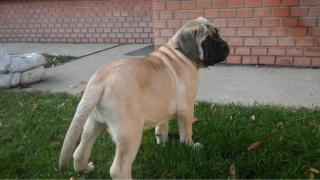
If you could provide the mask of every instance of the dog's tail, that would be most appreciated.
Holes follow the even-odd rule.
[[[102,86],[98,85],[93,85],[89,83],[85,92],[79,103],[75,114],[66,135],[63,144],[60,155],[59,164],[59,170],[62,175],[67,165],[72,156],[72,154],[74,150],[78,140],[80,136],[84,125],[87,119],[94,108],[98,103],[103,93],[103,89]]]

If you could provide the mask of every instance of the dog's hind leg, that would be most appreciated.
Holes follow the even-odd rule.
[[[180,142],[183,143],[183,142],[187,144],[192,145],[193,144],[192,135],[192,124],[194,121],[193,110],[192,113],[180,114],[178,114],[178,123],[180,139]]]
[[[168,121],[164,121],[166,122],[162,122],[160,125],[156,126],[155,130],[155,134],[157,142],[157,144],[161,144],[162,142],[163,146],[168,140],[168,130],[169,124],[168,126]]]
[[[129,121],[125,121],[128,122],[135,122],[135,124],[129,123],[125,125],[127,127],[119,127],[119,129],[127,129],[124,131],[116,131],[118,130],[113,131],[111,130],[114,140],[116,144],[116,151],[113,163],[110,169],[110,174],[113,179],[131,178],[131,173],[132,165],[133,163],[139,148],[142,136],[143,130],[143,124],[138,124],[141,122]]]
[[[93,146],[99,133],[104,129],[104,126],[98,122],[90,115],[84,126],[84,129],[82,134],[80,143],[76,149],[73,155],[74,161],[74,167],[75,171],[80,172],[88,173],[94,170],[94,166],[92,162],[89,163],[89,160]]]

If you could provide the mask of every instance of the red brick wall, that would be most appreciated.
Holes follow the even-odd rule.
[[[153,0],[153,7],[154,33],[154,41],[156,45],[160,45],[166,42],[183,23],[189,19],[202,16],[213,22],[219,29],[231,47],[231,54],[226,63],[235,64],[255,64],[278,65],[311,66],[320,66],[320,0],[197,0],[190,0],[186,1],[176,0]]]
[[[153,39],[152,4],[152,0],[61,0],[8,0],[4,1],[0,1],[0,42],[52,42],[89,43],[152,43]]]

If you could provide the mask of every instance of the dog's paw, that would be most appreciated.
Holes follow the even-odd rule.
[[[88,173],[94,171],[95,167],[93,163],[94,162],[89,162],[88,165],[87,169],[83,172],[85,173]]]
[[[202,149],[204,147],[201,143],[197,142],[196,143],[192,143],[194,144],[192,145],[193,149],[198,150]]]

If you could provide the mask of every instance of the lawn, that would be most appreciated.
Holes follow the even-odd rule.
[[[244,106],[231,104],[227,105],[221,105],[204,102],[198,102],[195,108],[196,116],[200,119],[194,126],[194,139],[204,145],[203,149],[195,150],[178,142],[176,121],[172,121],[170,131],[172,138],[165,147],[156,145],[153,130],[146,130],[143,136],[143,140],[133,168],[133,178],[230,178],[235,177],[242,178],[320,178],[317,173],[320,169],[320,109],[291,108],[287,107],[266,105]],[[115,147],[109,135],[105,131],[98,139],[93,151],[92,160],[98,168],[93,173],[85,175],[74,173],[71,161],[67,171],[64,176],[60,176],[58,169],[58,160],[61,147],[64,136],[75,111],[79,98],[65,94],[59,94],[20,92],[12,92],[5,90],[0,90],[0,178],[30,178],[34,179],[47,178],[69,178],[73,176],[79,178],[109,178],[109,170],[114,154]]]

